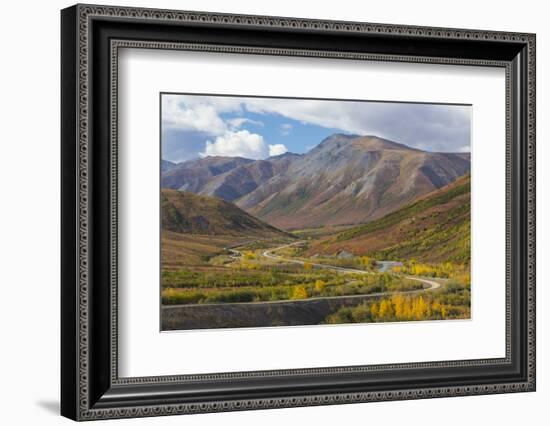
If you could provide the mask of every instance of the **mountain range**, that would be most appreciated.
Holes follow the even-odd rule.
[[[288,153],[263,160],[254,160],[237,157],[207,157],[176,164],[162,161],[161,187],[219,198],[232,203],[254,216],[276,227],[287,230],[328,225],[360,224],[377,219],[402,207],[437,189],[444,187],[470,171],[470,156],[465,153],[441,153],[427,152],[375,136],[365,136],[334,134],[305,154]]]

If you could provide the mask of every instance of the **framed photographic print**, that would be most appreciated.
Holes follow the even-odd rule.
[[[162,290],[161,331],[175,330],[459,319],[470,319],[471,196],[470,183],[470,151],[471,105],[252,97],[161,93],[161,284]],[[370,128],[383,135],[396,134],[392,141],[368,132]],[[411,145],[396,142],[406,137]]]
[[[148,416],[528,391],[535,391],[535,39],[532,34],[83,5],[62,10],[62,414],[75,420]]]

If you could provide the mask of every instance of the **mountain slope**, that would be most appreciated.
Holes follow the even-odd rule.
[[[454,154],[425,152],[373,136],[360,137],[341,135],[333,135],[306,154],[291,163],[285,173],[277,175],[253,191],[236,201],[240,207],[267,222],[284,229],[359,223],[378,218],[432,191],[448,184],[469,171],[471,162],[461,156]]]
[[[327,138],[305,155],[288,154],[257,161],[236,157],[210,157],[178,164],[162,174],[162,187],[177,189],[220,198],[233,202],[244,210],[278,228],[291,229],[322,226],[364,223],[381,217],[420,197],[446,185],[470,171],[469,155],[462,154],[426,152],[374,136],[363,136],[336,134]]]
[[[414,258],[424,262],[441,262],[470,263],[470,178],[468,174],[447,186],[431,193],[417,201],[379,219],[350,229],[313,243],[308,250],[310,255],[318,253],[331,254],[344,250],[360,255],[369,255],[381,260],[401,260]]]
[[[162,230],[185,234],[210,235],[232,235],[242,237],[270,238],[274,237],[289,236],[284,232],[279,230],[246,213],[234,205],[221,199],[199,195],[187,192],[169,189],[161,189],[161,222]]]
[[[161,159],[161,173],[164,173],[173,168],[176,167],[177,164],[167,160]]]
[[[286,172],[291,163],[300,156],[296,154],[287,153],[279,156],[240,165],[211,179],[202,189],[199,193],[218,197],[228,201],[233,201],[238,199],[253,191],[275,176]]]
[[[205,158],[183,162],[174,165],[161,174],[161,188],[179,189],[183,191],[188,191],[196,193],[200,193],[204,186],[215,177],[245,164],[253,163],[254,160],[238,157],[224,157],[213,156]]]

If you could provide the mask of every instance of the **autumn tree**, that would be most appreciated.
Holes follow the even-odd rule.
[[[370,311],[373,318],[377,318],[379,313],[379,308],[377,303],[375,302],[373,302],[370,307]]]
[[[405,307],[406,301],[402,294],[398,294],[393,296],[391,300],[394,307],[394,310],[396,319],[400,320],[401,319],[405,319]]]
[[[368,256],[362,256],[360,259],[360,264],[366,269],[373,269],[376,263],[376,261]]]
[[[378,317],[381,319],[388,319],[392,318],[394,313],[393,311],[393,307],[391,301],[386,299],[383,299],[380,303],[378,313]]]
[[[245,259],[248,260],[252,260],[256,259],[256,254],[252,251],[244,251],[243,254]]]
[[[413,307],[412,311],[415,319],[420,320],[426,318],[427,314],[427,305],[423,297],[419,295],[413,302]]]
[[[321,293],[322,293],[325,288],[325,282],[321,280],[316,280],[314,284],[314,288],[316,292]]]
[[[292,299],[306,299],[308,296],[307,290],[305,286],[302,285],[294,287],[292,294]]]

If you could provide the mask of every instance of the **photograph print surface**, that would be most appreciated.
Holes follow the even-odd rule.
[[[466,319],[470,318],[470,199],[471,105],[162,93],[161,98],[160,212],[161,216],[161,330],[175,330],[312,325]]]

